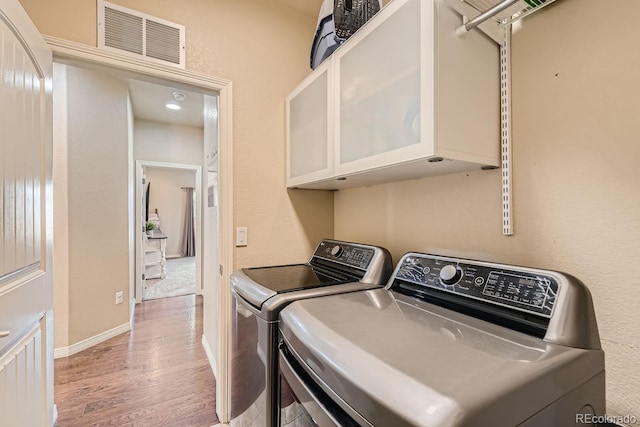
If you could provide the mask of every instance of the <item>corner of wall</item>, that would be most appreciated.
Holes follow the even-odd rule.
[[[53,63],[53,172],[54,214],[54,235],[55,247],[53,284],[54,302],[54,348],[69,346],[69,234],[68,211],[68,160],[67,155],[68,133],[67,94],[67,67],[61,64]]]

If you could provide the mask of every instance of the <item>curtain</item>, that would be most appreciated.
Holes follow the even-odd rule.
[[[181,251],[183,256],[188,257],[195,256],[195,239],[194,216],[194,188],[186,188],[186,193],[185,216],[183,231],[183,238]]]

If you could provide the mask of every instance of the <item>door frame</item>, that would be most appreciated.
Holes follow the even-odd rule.
[[[50,36],[43,36],[53,54],[54,62],[84,67],[111,68],[135,78],[143,77],[147,81],[162,84],[169,82],[178,88],[182,87],[186,90],[199,89],[204,92],[215,93],[219,98],[219,128],[218,151],[219,207],[217,240],[219,265],[218,292],[214,298],[205,298],[205,302],[216,298],[218,302],[217,324],[218,338],[215,369],[216,374],[216,412],[221,422],[228,422],[230,418],[230,362],[231,296],[229,278],[233,268],[233,199],[232,106],[232,81],[155,63],[110,52],[103,51],[98,48]]]
[[[135,178],[136,200],[135,213],[136,247],[136,270],[144,258],[143,253],[143,246],[142,242],[143,238],[142,209],[142,191],[141,182],[143,175],[143,168],[147,167],[163,169],[172,169],[190,171],[195,173],[196,214],[195,229],[195,239],[196,253],[195,257],[196,281],[196,295],[202,295],[203,270],[202,267],[202,256],[204,235],[202,213],[202,201],[204,197],[202,193],[202,166],[198,165],[171,163],[141,160],[135,160]],[[143,286],[142,275],[143,271],[136,271],[135,285],[135,303],[141,303],[144,291]]]

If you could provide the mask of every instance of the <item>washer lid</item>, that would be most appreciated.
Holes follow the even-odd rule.
[[[252,268],[247,268],[232,274],[231,281],[233,289],[246,300],[259,309],[265,301],[278,294],[349,282],[351,278],[332,275],[320,271],[307,264],[296,264],[292,265]]]
[[[423,426],[460,425],[516,425],[592,377],[604,369],[603,353],[598,350],[575,349],[547,343],[540,339],[386,290],[380,289],[297,301],[291,304],[280,313],[282,334],[291,352],[304,368],[338,404],[346,404],[374,425],[419,425]]]

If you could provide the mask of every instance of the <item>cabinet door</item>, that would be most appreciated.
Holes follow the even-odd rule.
[[[333,142],[332,101],[329,90],[331,84],[332,60],[328,59],[311,74],[287,98],[287,186],[291,187],[328,178],[333,174]]]
[[[410,0],[396,0],[386,7],[334,54],[336,81],[337,110],[335,168],[336,176],[407,161],[433,154],[433,120],[432,105],[434,96],[432,88],[433,76],[433,5],[431,1]]]

